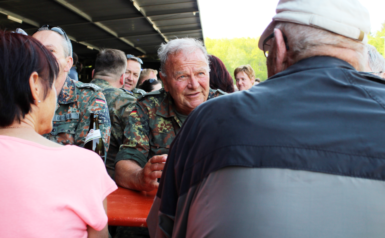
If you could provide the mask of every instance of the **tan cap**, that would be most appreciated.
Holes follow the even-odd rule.
[[[273,21],[268,26],[263,33],[259,41],[259,48],[262,49],[264,40],[273,32],[277,22],[290,22],[320,28],[357,40],[364,41],[365,35],[370,33],[370,18],[368,10],[357,0],[280,0],[277,6],[276,11],[277,14],[273,17]]]

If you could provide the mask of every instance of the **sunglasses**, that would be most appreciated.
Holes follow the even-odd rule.
[[[151,84],[157,82],[157,79],[151,78],[152,79],[148,79],[149,83]]]
[[[18,28],[14,31],[11,32],[14,33],[25,35],[28,36],[28,35],[23,29],[19,28]]]
[[[271,39],[275,37],[274,31],[273,33],[268,36],[263,42],[263,48],[264,54],[267,59],[269,52],[269,50],[271,45],[266,43]],[[283,37],[286,48],[286,50],[289,50],[289,46],[288,43],[287,38],[283,32],[282,33]]]
[[[48,25],[44,25],[37,30],[37,31],[48,30],[54,31],[55,32],[59,34],[64,37],[66,41],[69,48],[69,51],[72,57],[72,44],[68,36],[62,28],[58,27],[51,27]]]
[[[143,64],[143,62],[140,58],[133,56],[135,55],[128,54],[126,55],[127,59],[132,59],[140,63],[141,64]]]

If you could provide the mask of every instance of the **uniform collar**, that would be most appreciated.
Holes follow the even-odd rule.
[[[291,66],[285,70],[275,75],[268,79],[268,80],[283,76],[292,74],[298,72],[308,70],[326,68],[343,68],[353,70],[355,70],[355,68],[347,62],[337,58],[326,56],[314,56],[316,57],[312,57],[304,59]]]
[[[66,80],[60,93],[58,99],[58,103],[61,104],[67,104],[75,102],[77,98],[76,95],[77,95],[76,90],[77,90],[76,88],[75,81],[71,79],[67,76]]]
[[[105,80],[97,78],[94,78],[90,83],[94,84],[100,87],[101,88],[107,88],[112,86]]]

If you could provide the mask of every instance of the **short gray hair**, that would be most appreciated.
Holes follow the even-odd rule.
[[[385,72],[385,60],[383,56],[377,51],[375,47],[369,44],[366,44],[366,46],[368,53],[368,62],[369,66],[373,72]]]
[[[181,39],[176,39],[172,40],[167,43],[163,43],[158,50],[158,56],[160,60],[161,65],[160,69],[160,73],[163,77],[167,77],[165,67],[168,56],[179,52],[183,52],[187,54],[194,52],[196,50],[200,50],[203,54],[206,60],[208,69],[210,70],[209,65],[209,59],[207,51],[202,42],[196,39],[192,38],[179,38]]]
[[[66,37],[62,35],[57,32],[52,30],[48,27],[42,26],[44,27],[39,28],[38,31],[43,31],[45,30],[54,32],[59,35],[61,36],[62,40],[62,45],[64,53],[65,58],[66,57],[71,56],[72,58],[72,44],[70,47],[71,42],[67,42]]]
[[[280,29],[287,36],[288,40],[290,55],[293,61],[296,62],[308,57],[317,51],[319,46],[329,46],[339,48],[343,48],[352,50],[359,54],[362,57],[357,57],[361,60],[360,64],[365,65],[366,54],[364,45],[362,42],[351,39],[328,31],[321,29],[309,26],[286,22],[278,22],[275,28]]]

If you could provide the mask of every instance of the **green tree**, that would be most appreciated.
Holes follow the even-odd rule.
[[[259,38],[244,38],[222,39],[214,39],[206,38],[205,43],[208,53],[214,55],[222,60],[226,68],[234,79],[233,73],[236,68],[241,65],[250,64],[255,72],[255,76],[263,81],[267,79],[266,59],[262,51],[258,48],[258,44]]]
[[[381,53],[385,58],[385,23],[383,23],[382,28],[380,31],[378,31],[374,34],[368,36],[368,43],[374,46],[380,54]]]

